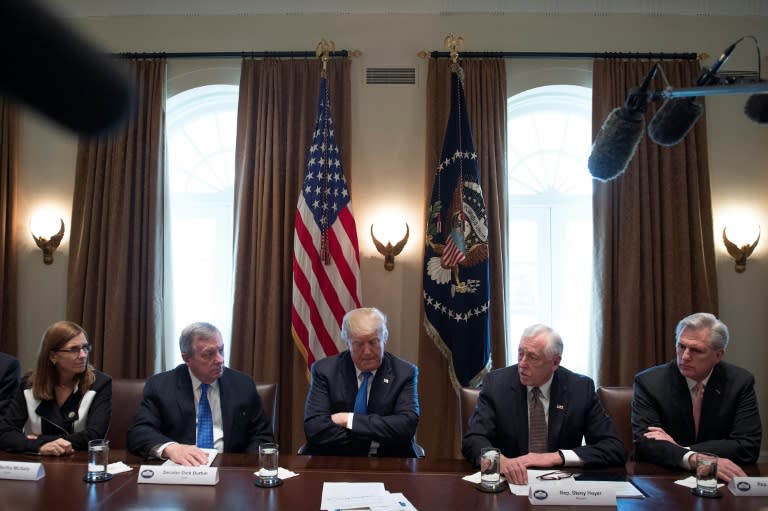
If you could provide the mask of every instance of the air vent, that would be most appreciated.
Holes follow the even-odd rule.
[[[389,84],[395,84],[412,85],[416,84],[416,69],[412,67],[366,67],[366,85]]]

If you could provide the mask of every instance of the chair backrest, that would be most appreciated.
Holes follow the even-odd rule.
[[[631,407],[633,396],[633,387],[599,387],[597,393],[606,411],[612,419],[616,427],[620,437],[628,453],[633,452],[633,439],[631,421]]]
[[[112,386],[112,413],[110,427],[108,434],[110,442],[110,447],[114,449],[127,449],[127,433],[133,423],[136,412],[143,397],[143,392],[145,381],[144,379],[113,379]]]
[[[278,412],[277,414],[278,398],[278,383],[258,383],[257,381],[256,387],[262,403],[263,408],[271,426],[275,439],[277,439],[277,429],[276,431]]]
[[[480,391],[480,389],[474,388],[468,388],[462,387],[459,391],[460,405],[461,425],[460,438],[469,430],[469,420],[474,412]]]

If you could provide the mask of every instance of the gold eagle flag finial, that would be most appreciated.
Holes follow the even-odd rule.
[[[452,63],[457,64],[459,55],[459,50],[463,50],[464,46],[464,42],[463,37],[459,36],[455,36],[452,34],[450,34],[445,37],[444,42],[444,47],[449,50]]]
[[[335,45],[334,41],[327,41],[326,39],[322,38],[316,47],[315,52],[316,56],[319,57],[322,63],[322,72],[324,76],[327,69],[327,64],[330,59],[330,53],[335,52]]]

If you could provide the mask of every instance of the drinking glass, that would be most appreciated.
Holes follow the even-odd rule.
[[[711,497],[718,496],[717,485],[717,473],[718,457],[714,454],[702,452],[693,453],[695,465],[696,487],[692,491],[697,495],[707,497]]]
[[[479,462],[480,466],[481,481],[478,487],[481,491],[497,492],[503,489],[503,481],[500,474],[500,458],[501,454],[499,449],[491,447],[483,447],[481,451]]]
[[[89,482],[98,482],[110,480],[112,476],[108,471],[109,447],[109,440],[103,439],[96,439],[88,441],[88,466],[86,475],[84,477],[84,481]]]
[[[277,443],[264,443],[259,445],[259,467],[258,476],[255,485],[263,487],[272,487],[282,485],[282,480],[278,478],[279,456],[279,447]]]

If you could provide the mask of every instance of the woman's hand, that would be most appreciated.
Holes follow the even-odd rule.
[[[69,455],[74,452],[71,442],[68,441],[62,438],[57,439],[44,444],[39,448],[39,454],[43,455],[58,456]]]

